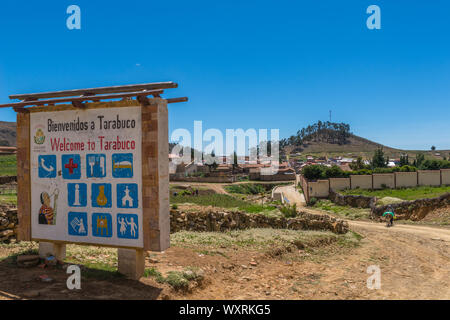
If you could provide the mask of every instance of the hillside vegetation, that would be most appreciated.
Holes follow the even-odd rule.
[[[381,148],[389,158],[400,158],[400,156],[406,154],[411,158],[416,158],[418,154],[423,153],[427,159],[439,159],[450,158],[450,150],[405,150],[389,147],[356,135],[352,133],[349,124],[317,121],[319,122],[298,130],[296,134],[289,137],[290,138],[280,140],[280,150],[286,155],[291,155],[291,158],[297,158],[301,160],[305,160],[307,155],[319,157],[327,156],[330,157],[343,156],[371,158],[374,152]],[[295,153],[301,153],[301,156],[296,156]]]
[[[17,162],[16,155],[0,155],[0,176],[13,176],[17,175]]]
[[[16,123],[14,122],[8,122],[0,121],[0,146],[16,146]]]

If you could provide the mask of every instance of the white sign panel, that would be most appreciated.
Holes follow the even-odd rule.
[[[143,248],[142,210],[141,139],[141,107],[110,108],[31,113],[30,117],[31,153],[30,157],[31,167],[31,200],[32,238],[37,239],[86,243]]]

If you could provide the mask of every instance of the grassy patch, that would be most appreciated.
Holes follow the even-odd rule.
[[[360,245],[360,241],[361,241],[363,237],[359,234],[355,232],[350,230],[350,231],[343,235],[344,236],[339,237],[337,242],[341,247],[350,248],[356,247]]]
[[[96,279],[103,280],[123,277],[119,272],[118,274],[117,265],[118,260],[117,255],[117,249],[112,248],[89,246],[82,246],[70,244],[66,246],[66,262],[75,264],[82,265],[82,276]]]
[[[188,290],[190,281],[196,281],[201,282],[203,279],[203,272],[199,268],[191,267],[187,267],[182,271],[171,271],[167,272],[167,276],[165,277],[158,271],[154,268],[147,269],[143,272],[145,277],[153,277],[159,283],[166,283],[171,286],[176,290]]]
[[[16,242],[5,244],[7,243],[0,243],[0,248],[3,254],[4,255],[0,257],[0,261],[5,260],[10,260],[11,263],[15,263],[16,260],[15,260],[18,255],[29,254],[36,254],[38,251],[38,243],[34,242],[30,242],[26,241],[28,242]]]
[[[322,210],[342,218],[353,219],[351,220],[365,219],[369,219],[370,213],[370,209],[366,208],[355,208],[348,206],[341,206],[334,203],[329,200],[319,200],[314,204],[314,208]]]
[[[155,278],[155,280],[159,283],[163,283],[165,282],[165,278],[164,277],[156,268],[152,267],[152,268],[144,270],[144,277],[151,277]]]
[[[0,157],[0,176],[16,176],[17,174],[17,162],[16,155],[3,155],[1,156]]]
[[[259,249],[270,248],[274,246],[279,246],[288,245],[297,242],[301,242],[306,245],[310,245],[326,239],[336,239],[342,236],[328,231],[310,231],[283,229],[278,229],[261,228],[257,229],[237,230],[226,232],[203,232],[181,231],[171,235],[171,241],[174,246],[191,247],[229,248],[235,246],[247,248]]]
[[[2,257],[0,257],[0,261],[6,261],[9,265],[14,266],[16,265],[17,261],[17,257],[23,255],[35,255],[39,254],[39,253],[37,248],[31,248],[27,249],[13,253],[8,256]]]
[[[425,198],[430,198],[437,197],[441,195],[446,193],[450,193],[450,186],[441,186],[437,187],[425,186],[418,186],[420,187],[408,188],[393,189],[373,190],[366,190],[360,189],[346,190],[340,191],[340,193],[350,195],[363,195],[372,197],[376,196],[378,198],[390,197],[397,198],[405,200],[413,200]]]
[[[82,246],[71,244],[66,246],[66,257],[65,262],[80,265],[82,277],[101,280],[105,280],[113,278],[120,278],[124,276],[117,271],[117,249],[91,246]],[[38,250],[39,244],[35,242],[16,242],[18,243],[4,244],[0,244],[0,248],[8,254],[0,258],[0,261],[5,260],[13,266],[16,262],[17,256],[27,254],[38,254]]]
[[[275,206],[267,205],[260,205],[247,202],[229,195],[221,194],[212,194],[195,196],[189,195],[180,195],[174,196],[171,193],[170,200],[171,204],[175,204],[190,203],[199,205],[204,206],[210,206],[224,208],[234,208],[251,213],[257,213],[262,212],[266,210],[274,210],[277,208]]]
[[[198,250],[197,252],[200,254],[206,255],[210,255],[213,256],[218,255],[222,256],[226,258],[229,258],[226,254],[220,251],[214,250]]]
[[[0,194],[0,204],[6,204],[17,205],[17,194],[15,191],[14,193],[2,194]]]

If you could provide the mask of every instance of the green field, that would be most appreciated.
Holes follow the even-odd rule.
[[[193,196],[194,195],[180,195],[174,196],[171,193],[170,198],[170,204],[178,204],[187,203],[196,204],[202,206],[210,206],[224,208],[234,208],[251,213],[257,213],[262,212],[268,210],[274,210],[277,208],[275,206],[267,205],[262,205],[250,203],[232,196],[224,194],[213,194]]]
[[[314,204],[314,208],[324,211],[334,216],[341,218],[351,219],[352,220],[369,219],[370,215],[370,209],[362,208],[356,208],[348,206],[344,206],[338,205],[334,203],[327,199],[316,201],[318,202]]]
[[[1,156],[0,157],[0,176],[16,176],[17,174],[17,164],[16,155],[3,155]]]
[[[421,187],[408,188],[394,189],[372,190],[355,189],[351,190],[344,190],[339,192],[347,195],[361,195],[374,197],[375,195],[377,198],[392,197],[397,198],[405,200],[413,200],[425,198],[432,198],[437,197],[446,193],[450,193],[450,186],[431,187],[429,186],[419,186]]]
[[[16,193],[12,193],[10,194],[0,194],[0,204],[8,204],[17,205],[17,195]]]

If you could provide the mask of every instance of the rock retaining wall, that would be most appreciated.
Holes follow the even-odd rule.
[[[390,205],[393,208],[398,219],[408,219],[414,221],[418,221],[422,219],[430,212],[438,208],[450,205],[450,192],[439,197],[426,199],[420,199],[412,201],[406,201]],[[373,218],[380,218],[389,206],[389,205],[373,207],[371,213]]]
[[[182,230],[195,231],[224,231],[253,228],[270,228],[283,229],[306,230],[324,230],[331,231],[338,234],[342,234],[348,232],[348,222],[326,215],[311,214],[300,212],[298,217],[293,218],[275,217],[270,217],[260,214],[250,214],[243,212],[227,212],[221,211],[199,212],[184,212],[172,209],[170,212],[170,221],[171,233],[177,232]],[[17,208],[13,208],[5,206],[0,206],[0,242],[6,242],[16,238],[18,221],[17,216]]]
[[[17,176],[0,176],[0,185],[3,184],[14,182],[18,181],[17,180]]]
[[[18,223],[17,212],[17,208],[3,205],[0,205],[0,242],[9,242],[11,239],[16,238],[17,230],[16,230]]]
[[[171,232],[175,232],[183,230],[194,231],[224,231],[253,228],[270,228],[283,229],[306,230],[326,230],[340,234],[348,232],[348,224],[346,221],[334,218],[327,215],[319,215],[300,212],[298,217],[293,218],[275,217],[270,217],[259,214],[250,214],[243,212],[225,212],[221,211],[199,212],[183,212],[171,209]]]
[[[343,195],[339,193],[332,191],[330,191],[329,198],[331,201],[339,205],[355,207],[362,208],[371,208],[375,206],[376,204],[376,197],[371,197],[360,195]]]

